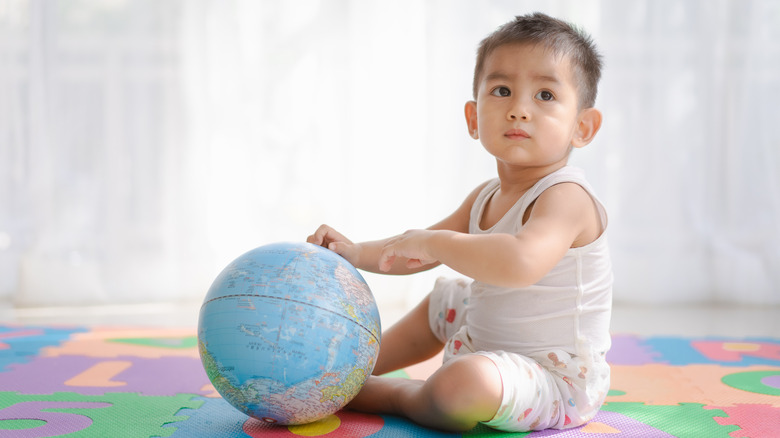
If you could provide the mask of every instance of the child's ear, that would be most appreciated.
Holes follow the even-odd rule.
[[[594,108],[588,108],[581,111],[579,117],[579,121],[572,140],[572,146],[576,148],[580,148],[585,146],[591,142],[601,127],[602,119],[602,115],[600,111]]]
[[[479,138],[477,118],[477,110],[476,105],[478,104],[474,101],[468,101],[465,105],[465,116],[466,118],[468,131],[470,136],[475,139]]]

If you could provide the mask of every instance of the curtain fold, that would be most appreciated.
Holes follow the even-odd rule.
[[[296,2],[189,0],[82,1],[0,0],[0,299],[27,306],[199,299],[221,267],[245,250],[278,240],[302,240],[324,221],[358,241],[430,225],[452,212],[473,187],[494,175],[496,165],[466,131],[462,107],[469,98],[477,42],[512,16],[538,10],[577,23],[591,33],[606,58],[597,105],[605,115],[603,128],[591,146],[574,152],[571,163],[585,168],[610,213],[610,237],[616,275],[615,300],[652,303],[705,302],[780,304],[780,136],[777,131],[780,95],[780,4],[771,0],[663,1],[518,1],[514,2],[310,0]],[[380,301],[416,302],[430,288],[432,274],[415,278],[369,277]]]

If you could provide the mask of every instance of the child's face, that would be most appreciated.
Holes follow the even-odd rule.
[[[578,95],[571,66],[567,57],[556,56],[539,45],[522,44],[507,44],[497,48],[486,58],[479,85],[477,100],[466,105],[467,119],[472,136],[476,129],[483,146],[502,163],[522,168],[556,166],[566,163],[571,146],[580,146],[573,139],[577,134],[579,122]],[[471,110],[473,117],[468,117]]]

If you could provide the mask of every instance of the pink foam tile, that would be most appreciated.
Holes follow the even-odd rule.
[[[780,407],[763,404],[738,404],[733,406],[705,406],[704,409],[719,409],[724,411],[729,417],[714,417],[714,420],[721,425],[735,425],[741,429],[730,433],[730,436],[734,438],[767,438],[780,436]]]
[[[709,359],[719,362],[738,362],[742,361],[746,358],[754,358],[780,362],[780,343],[775,343],[756,341],[719,341],[703,340],[691,342],[692,347]]]

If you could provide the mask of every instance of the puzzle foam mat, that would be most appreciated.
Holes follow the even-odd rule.
[[[0,438],[75,437],[170,437],[183,438],[220,437],[462,437],[651,437],[746,437],[757,438],[780,437],[780,339],[746,339],[615,336],[608,359],[612,365],[612,387],[604,407],[591,423],[579,428],[561,431],[551,430],[528,433],[499,433],[481,426],[461,435],[421,428],[401,418],[343,411],[311,425],[293,427],[270,426],[250,418],[232,408],[215,392],[204,372],[198,355],[194,329],[103,328],[0,325]],[[427,362],[397,373],[414,378],[424,378],[436,368],[436,362]]]

